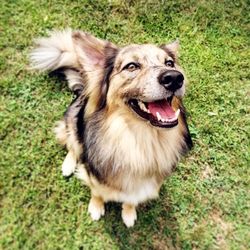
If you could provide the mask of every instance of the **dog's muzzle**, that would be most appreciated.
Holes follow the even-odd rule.
[[[170,91],[174,92],[179,89],[183,86],[184,77],[183,74],[178,71],[174,70],[170,70],[163,72],[158,78],[160,84],[164,86],[165,89]]]
[[[161,99],[157,99],[150,101],[145,101],[139,98],[132,98],[128,100],[128,104],[133,111],[142,118],[148,120],[154,126],[160,127],[167,128],[175,127],[178,123],[178,117],[180,113],[180,110],[177,106],[177,109],[172,106],[172,101],[179,89],[181,89],[184,83],[184,77],[182,73],[176,70],[168,70],[161,73],[158,77],[158,83],[164,87],[167,91],[168,96],[164,97]]]

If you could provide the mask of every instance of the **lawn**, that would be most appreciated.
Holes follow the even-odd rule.
[[[93,1],[1,0],[0,5],[0,191],[0,249],[141,249],[250,249],[249,208],[250,204],[249,189],[250,177],[249,134],[250,130],[249,109],[250,84],[249,75],[250,56],[249,49],[249,27],[250,10],[248,1],[186,1],[117,1]],[[28,67],[28,54],[31,49],[35,37],[46,35],[51,29],[62,29],[68,27],[87,31],[101,38],[110,40],[120,45],[132,43],[151,43],[162,44],[179,38],[181,42],[180,60],[190,81],[184,101],[188,111],[188,120],[195,147],[179,164],[173,175],[166,180],[161,190],[159,199],[142,205],[138,209],[138,220],[134,228],[128,229],[124,226],[120,217],[120,204],[107,204],[105,216],[98,222],[92,222],[87,213],[87,207],[90,196],[90,191],[74,178],[65,179],[61,174],[60,166],[66,154],[65,150],[56,143],[52,130],[56,121],[60,119],[72,97],[65,83],[56,77],[30,71]]]

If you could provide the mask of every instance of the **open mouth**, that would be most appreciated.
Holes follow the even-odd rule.
[[[180,109],[174,111],[173,107],[171,105],[171,101],[172,103],[173,96],[166,99],[164,99],[152,102],[144,102],[137,99],[130,99],[128,102],[129,106],[141,117],[147,120],[149,120],[152,125],[160,127],[169,128],[176,126],[178,123],[178,118],[180,111]]]

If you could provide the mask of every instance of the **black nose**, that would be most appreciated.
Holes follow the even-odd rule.
[[[163,73],[159,76],[159,83],[164,86],[167,90],[174,91],[175,91],[180,88],[181,88],[183,84],[184,78],[183,74],[178,71],[174,70],[169,70]]]

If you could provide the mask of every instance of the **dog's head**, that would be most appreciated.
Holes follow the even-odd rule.
[[[109,42],[98,39],[88,34],[76,31],[73,35],[76,51],[79,59],[79,63],[82,67],[86,78],[87,84],[85,93],[89,98],[90,104],[89,109],[92,112],[106,108],[108,110],[120,110],[127,112],[141,120],[150,121],[151,125],[159,127],[173,127],[178,124],[179,108],[179,99],[184,95],[185,89],[185,79],[183,71],[178,64],[177,53],[179,45],[177,41],[167,45],[157,46],[148,44],[144,45],[131,45],[120,48]]]

